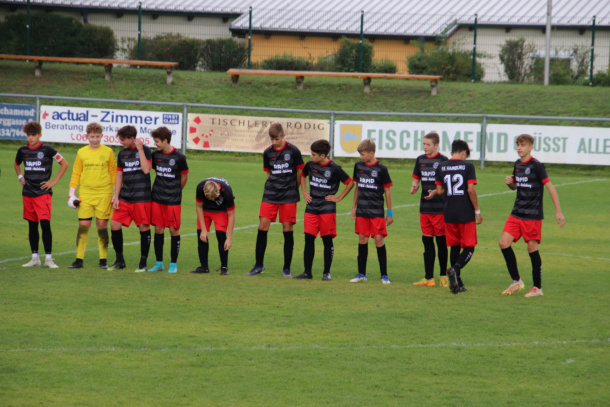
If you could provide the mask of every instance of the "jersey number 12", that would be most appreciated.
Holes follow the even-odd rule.
[[[459,188],[463,185],[463,178],[461,174],[455,174],[452,176],[448,174],[444,176],[444,181],[447,186],[447,196],[460,195],[464,195],[464,191]]]

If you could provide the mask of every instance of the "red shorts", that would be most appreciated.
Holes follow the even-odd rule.
[[[519,219],[513,216],[509,216],[502,231],[509,233],[513,237],[516,243],[522,236],[525,242],[532,240],[536,240],[539,244],[541,241],[541,234],[542,220],[527,220]]]
[[[210,232],[210,227],[213,221],[215,227],[215,231],[221,231],[226,233],[228,224],[228,212],[208,212],[204,211],[203,213],[204,217],[204,221],[207,232]],[[198,218],[197,220],[197,229],[200,230],[202,229]]]
[[[321,237],[322,236],[332,235],[333,238],[337,236],[336,229],[336,213],[319,214],[315,214],[305,213],[304,218],[304,233],[310,234],[317,237],[319,231]]]
[[[278,210],[279,212],[279,223],[290,222],[295,225],[296,223],[297,203],[279,204],[275,204],[264,202],[262,202],[260,208],[259,217],[269,218],[272,222],[276,221]]]
[[[360,217],[356,217],[355,229],[355,233],[359,235],[363,235],[371,237],[378,235],[387,236],[386,223],[385,218],[381,217],[372,218]]]
[[[38,222],[41,220],[51,220],[52,202],[52,194],[45,194],[40,196],[34,197],[29,197],[23,196],[23,203],[24,207],[23,212],[23,218],[31,221]]]
[[[467,223],[445,223],[446,231],[446,238],[447,246],[452,246],[461,245],[461,248],[470,247],[475,247],[478,242],[477,239],[476,222],[469,222]]]
[[[131,224],[132,220],[136,226],[143,225],[150,225],[152,203],[148,202],[130,203],[119,200],[119,209],[115,209],[113,213],[112,220],[120,223],[127,228]]]
[[[160,204],[156,202],[152,202],[152,209],[151,224],[155,226],[166,228],[171,226],[178,230],[180,229],[181,223],[181,205],[168,205]]]
[[[445,229],[444,214],[426,214],[420,213],[420,222],[422,234],[426,236],[441,236],[445,235]]]

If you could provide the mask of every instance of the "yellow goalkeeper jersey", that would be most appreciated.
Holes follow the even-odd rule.
[[[117,166],[115,157],[111,148],[101,144],[97,149],[92,149],[88,146],[81,148],[78,152],[73,166],[73,170],[70,183],[70,187],[78,188],[80,183],[79,195],[99,195],[112,194],[117,172]]]

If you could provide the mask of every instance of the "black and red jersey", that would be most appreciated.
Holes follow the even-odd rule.
[[[517,218],[527,220],[541,220],[544,218],[543,213],[543,204],[544,184],[550,181],[545,169],[544,164],[532,157],[526,162],[516,161],[514,167],[512,177],[517,186],[517,194],[511,215]]]
[[[361,161],[357,162],[354,167],[353,178],[356,184],[358,193],[356,213],[357,217],[385,217],[384,202],[384,188],[389,187],[393,185],[386,166],[381,163],[377,160],[374,164],[367,164]]]
[[[140,159],[139,151],[135,147],[131,149],[123,149],[118,153],[117,162],[117,170],[123,174],[122,185],[119,196],[120,200],[131,203],[146,202],[150,202],[152,199],[150,174],[145,174],[142,170]],[[143,151],[146,158],[150,163],[152,160],[152,156],[150,148],[144,145]]]
[[[266,182],[262,201],[274,204],[282,204],[299,202],[300,198],[297,182],[297,170],[303,168],[304,164],[300,150],[295,146],[286,141],[281,149],[277,149],[272,145],[263,152],[264,170],[270,174]]]
[[[17,165],[25,164],[23,174],[26,183],[22,190],[22,195],[28,197],[35,197],[53,193],[51,189],[45,190],[41,190],[41,183],[51,180],[53,161],[60,162],[64,159],[54,148],[43,143],[39,143],[37,147],[33,148],[28,145],[21,146],[18,150],[16,156],[15,161]]]
[[[325,165],[317,164],[312,161],[307,162],[303,170],[303,175],[309,176],[309,191],[311,198],[311,202],[307,204],[305,212],[313,214],[319,214],[336,213],[336,203],[325,199],[326,196],[336,194],[341,183],[348,184],[351,179],[341,166],[329,160]]]
[[[174,148],[171,152],[165,153],[157,150],[152,153],[152,167],[156,172],[156,177],[152,189],[152,201],[166,205],[180,205],[182,196],[181,179],[181,175],[189,172],[185,154]]]
[[[421,195],[420,200],[420,213],[429,214],[442,214],[444,211],[444,195],[435,195],[431,200],[426,200],[423,198],[429,195],[428,190],[436,190],[436,171],[441,162],[447,161],[449,159],[438,151],[434,156],[428,156],[424,154],[417,157],[412,176],[415,179],[420,180]]]
[[[445,189],[445,200],[444,217],[446,223],[467,223],[475,221],[474,207],[470,199],[468,192],[468,184],[477,184],[475,169],[472,163],[457,159],[451,159],[439,164],[436,174],[436,185],[443,185]]]
[[[203,203],[203,211],[208,212],[225,212],[235,210],[235,198],[233,194],[232,189],[228,182],[224,178],[211,177],[204,180],[197,185],[196,192],[196,201]],[[219,186],[220,194],[216,199],[212,201],[206,198],[204,194],[204,186],[209,181],[215,181]]]

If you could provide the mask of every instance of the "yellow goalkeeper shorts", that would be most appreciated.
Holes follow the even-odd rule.
[[[107,195],[95,196],[82,196],[79,198],[81,201],[78,210],[78,219],[90,219],[95,215],[96,219],[107,220],[111,218],[112,212],[112,194]]]

